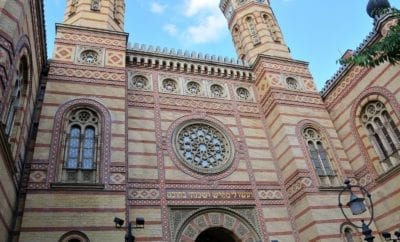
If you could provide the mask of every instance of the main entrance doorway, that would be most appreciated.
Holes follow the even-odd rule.
[[[196,242],[237,242],[241,241],[234,235],[234,233],[227,229],[221,227],[217,227],[215,228],[210,228],[206,230],[201,233],[200,234],[195,241]]]
[[[191,214],[186,217],[179,217],[183,215],[178,212],[176,218],[181,219],[180,226],[170,231],[173,237],[172,241],[177,242],[251,242],[262,241],[255,228],[256,227],[234,210],[230,208],[207,208],[203,209],[200,209]],[[250,220],[255,220],[255,217],[252,218],[254,210],[250,208],[245,208],[241,211],[246,212]],[[172,223],[171,227],[176,225]]]

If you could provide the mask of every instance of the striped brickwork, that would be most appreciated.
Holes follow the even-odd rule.
[[[93,0],[81,0],[77,1],[73,0],[67,0],[67,5],[64,17],[64,23],[66,24],[85,27],[93,27],[106,30],[119,31],[123,31],[124,27],[124,18],[125,4],[123,0],[99,1],[98,9],[92,5]]]
[[[25,165],[25,161],[29,155],[30,131],[32,127],[32,122],[35,110],[35,103],[42,71],[46,60],[45,45],[43,25],[42,2],[34,0],[30,1],[12,1],[6,0],[1,2],[0,7],[0,118],[1,122],[0,175],[0,241],[6,241],[11,234],[11,230],[16,230],[18,226],[15,215],[18,209],[16,204],[18,195],[17,192],[20,187],[20,179]],[[16,109],[13,125],[10,133],[6,136],[5,131],[7,117],[11,110],[10,106],[12,91],[15,85],[18,74],[22,69],[26,70],[26,74],[24,77],[23,89],[21,93],[21,101]],[[22,63],[23,68],[20,67]]]
[[[340,189],[344,177],[353,177],[351,168],[346,154],[339,139],[332,122],[322,100],[316,91],[306,64],[301,62],[275,59],[265,56],[260,58],[255,68],[257,79],[256,83],[261,103],[267,129],[268,136],[272,144],[273,158],[276,162],[280,183],[284,186],[292,224],[300,241],[342,241],[342,237],[338,232],[341,223],[346,222],[337,206],[337,193]],[[324,139],[328,154],[337,177],[337,183],[324,184],[318,177],[311,162],[302,134],[303,127],[312,127],[320,131]],[[294,77],[298,82],[298,90],[291,90],[285,81],[289,77]]]
[[[54,52],[49,71],[36,142],[29,179],[28,190],[21,232],[20,241],[40,240],[45,241],[56,241],[66,232],[78,230],[83,232],[90,238],[96,237],[101,238],[105,241],[114,241],[123,236],[123,232],[116,229],[113,223],[113,218],[117,216],[125,219],[126,207],[126,150],[125,144],[126,130],[125,70],[124,65],[125,61],[126,37],[125,33],[105,31],[94,29],[89,30],[65,25],[58,25]],[[63,143],[66,115],[68,111],[77,106],[89,107],[98,112],[101,122],[100,126],[102,137],[100,144],[101,154],[99,168],[101,189],[85,189],[78,186],[72,186],[67,189],[57,189],[55,184],[60,181],[59,168],[59,161],[63,156],[59,148]],[[79,64],[79,55],[84,48],[88,49],[95,48],[100,54],[95,65]],[[43,218],[38,221],[37,216]]]
[[[250,63],[254,63],[256,60],[258,55],[263,54],[273,56],[277,56],[285,58],[290,58],[289,50],[284,41],[283,36],[278,23],[272,10],[269,4],[260,4],[256,1],[252,1],[246,4],[241,3],[238,1],[221,1],[221,9],[227,17],[227,12],[233,11],[231,18],[228,18],[228,25],[233,37],[234,44],[237,52],[241,59],[248,61]],[[254,32],[250,31],[249,18],[254,24]]]
[[[169,209],[189,208],[249,206],[256,212],[254,218],[263,239],[268,237],[294,241],[290,220],[284,201],[265,126],[261,120],[258,106],[254,99],[250,102],[235,101],[235,87],[242,86],[253,88],[247,84],[233,81],[225,78],[218,78],[210,76],[208,72],[200,73],[202,77],[165,70],[155,70],[150,66],[138,64],[128,67],[128,72],[139,73],[147,76],[152,82],[153,89],[149,91],[128,91],[128,148],[129,182],[128,198],[131,212],[135,216],[147,214],[150,225],[143,230],[137,230],[138,238],[150,241],[170,241],[177,236],[179,230],[185,228],[178,228],[172,232],[164,229],[170,225],[173,214]],[[173,150],[171,136],[175,128],[181,123],[192,119],[199,119],[206,120],[219,125],[234,142],[236,152],[234,161],[231,168],[219,175],[206,176],[195,173],[182,166],[182,161],[178,160]],[[229,95],[223,99],[215,99],[177,94],[166,94],[158,92],[160,81],[166,76],[178,80],[199,80],[206,79],[213,83],[217,83],[227,88]],[[207,196],[208,192],[216,192],[227,193],[237,191],[248,191],[253,199],[217,199]],[[181,235],[188,240],[195,239],[195,235],[186,235]],[[202,228],[196,228],[197,233],[203,232]]]
[[[338,206],[337,198],[345,178],[370,189],[375,205],[375,220],[371,227],[379,242],[379,233],[385,230],[392,232],[399,227],[400,196],[398,166],[388,171],[383,169],[359,117],[364,104],[376,100],[382,102],[392,117],[396,126],[400,126],[400,95],[398,66],[384,64],[372,69],[347,66],[322,96],[317,91],[307,63],[291,59],[269,3],[256,1],[233,1],[235,13],[228,23],[239,55],[245,54],[252,65],[208,55],[140,46],[127,49],[127,34],[123,33],[124,1],[68,0],[64,23],[56,25],[57,33],[47,76],[41,80],[46,84],[45,95],[34,104],[42,69],[44,40],[32,33],[40,34],[40,3],[32,0],[30,5],[18,0],[0,3],[1,32],[0,54],[0,79],[4,85],[0,98],[3,124],[10,91],[21,56],[26,55],[31,68],[29,88],[16,118],[15,129],[8,146],[5,135],[0,129],[0,241],[5,241],[15,223],[16,236],[13,241],[67,241],[75,236],[98,242],[120,241],[124,238],[126,223],[119,229],[112,223],[115,216],[131,222],[137,217],[145,217],[145,228],[133,230],[137,241],[194,242],[206,232],[218,227],[237,240],[248,242],[263,241],[344,241],[345,220]],[[67,115],[76,107],[85,107],[97,113],[99,134],[98,182],[91,184],[69,184],[62,181]],[[194,120],[213,126],[229,140],[232,156],[229,166],[215,173],[196,170],[177,154],[175,131]],[[313,128],[319,133],[336,177],[323,179],[316,173],[303,134],[304,128]],[[35,109],[41,110],[33,124],[38,124],[34,149],[29,159],[26,194],[20,195],[18,216],[13,215],[17,197],[18,174],[23,164],[15,162],[27,152],[28,135]],[[255,37],[248,27],[248,16],[253,20],[260,43],[254,45]],[[37,16],[28,27],[20,24],[25,21],[22,16]],[[368,211],[353,220],[369,218]],[[221,1],[220,7],[224,11],[228,1]],[[356,231],[353,238],[361,240],[362,235]],[[384,25],[381,32],[386,33],[388,25]]]
[[[356,178],[359,183],[368,187],[372,192],[372,196],[375,206],[375,225],[379,231],[394,231],[399,225],[397,217],[399,216],[400,206],[398,202],[400,191],[398,184],[398,169],[393,169],[386,172],[380,163],[379,158],[360,119],[361,108],[368,102],[378,100],[384,104],[397,126],[400,127],[400,111],[399,106],[400,94],[399,83],[400,73],[397,66],[384,64],[372,69],[365,69],[357,67],[350,67],[347,75],[339,79],[338,83],[334,89],[324,98],[329,112],[338,134],[339,138],[343,145],[344,151],[348,157]]]

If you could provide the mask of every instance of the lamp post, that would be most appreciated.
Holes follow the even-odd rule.
[[[137,217],[136,219],[136,223],[133,227],[131,222],[129,220],[128,224],[127,229],[125,236],[125,242],[135,242],[135,237],[132,232],[132,228],[144,228],[145,221],[143,217]],[[115,217],[114,220],[114,222],[116,226],[116,228],[121,228],[125,221],[117,217]]]
[[[372,231],[369,227],[373,221],[374,213],[372,200],[371,195],[363,186],[357,185],[351,185],[349,180],[345,180],[345,186],[338,196],[338,204],[342,212],[348,223],[357,228],[361,229],[364,236],[364,240],[368,242],[373,242],[375,237],[372,235]],[[368,198],[371,209],[371,217],[367,223],[365,223],[365,220],[361,220],[361,226],[354,224],[349,218],[343,209],[343,205],[341,201],[342,195],[345,192],[350,192],[350,197],[349,202],[347,202],[346,206],[349,207],[353,215],[359,215],[363,213],[367,210],[366,206],[364,202],[366,198],[361,198],[356,196],[353,191],[352,188],[359,188],[362,192]]]
[[[384,237],[385,241],[391,241],[396,242],[400,241],[400,228],[398,231],[394,232],[394,234],[397,238],[398,239],[393,239],[392,240],[391,235],[390,233],[386,231],[382,232],[382,236]]]

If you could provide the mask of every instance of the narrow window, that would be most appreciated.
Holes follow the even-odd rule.
[[[345,239],[346,242],[354,242],[354,239],[352,233],[353,233],[352,229],[347,227],[344,231],[344,235]]]
[[[334,170],[333,170],[331,162],[327,151],[323,143],[322,137],[318,131],[313,128],[307,128],[303,130],[303,136],[308,145],[308,149],[311,160],[316,172],[320,179],[321,185],[328,186],[333,186],[338,185],[337,177]]]
[[[361,114],[361,120],[369,136],[369,139],[373,146],[378,156],[382,166],[383,170],[388,170],[399,164],[400,154],[400,133],[399,129],[396,125],[383,103],[379,101],[373,101],[366,104],[363,108]]]
[[[254,46],[255,45],[260,44],[260,42],[261,42],[257,32],[256,26],[253,19],[251,17],[247,17],[246,19],[249,31],[253,41]]]
[[[8,111],[6,117],[5,129],[5,133],[10,142],[11,137],[13,134],[16,118],[20,108],[23,104],[23,99],[25,98],[26,94],[27,87],[28,69],[27,63],[25,58],[22,58],[19,68],[17,72],[17,76],[11,94],[10,98]]]
[[[96,113],[88,109],[79,109],[70,113],[68,121],[68,127],[65,144],[66,144],[65,150],[63,170],[62,175],[62,181],[70,183],[94,183],[98,181],[97,175],[98,161],[97,159],[99,130],[99,119]]]

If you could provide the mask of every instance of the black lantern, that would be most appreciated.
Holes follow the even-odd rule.
[[[145,220],[143,217],[137,217],[136,219],[136,223],[133,227],[131,222],[128,222],[127,229],[125,236],[125,242],[135,242],[135,237],[132,232],[132,228],[144,228]],[[125,221],[117,217],[115,217],[114,220],[114,222],[116,226],[116,228],[121,228]]]
[[[393,241],[395,242],[400,241],[400,228],[398,231],[394,232],[394,234],[397,238],[398,239],[393,239],[392,240],[391,235],[390,233],[386,231],[382,232],[382,237],[384,237],[385,241]]]
[[[350,209],[353,215],[359,215],[365,212],[366,211],[366,207],[364,203],[365,198],[361,198],[357,197],[350,189],[350,200],[347,204],[348,207],[350,207]]]
[[[369,227],[373,220],[374,213],[372,200],[371,195],[364,187],[357,185],[351,185],[350,180],[346,180],[345,183],[346,186],[343,189],[339,194],[338,197],[339,206],[342,212],[348,223],[357,228],[361,229],[364,236],[365,241],[370,242],[374,241],[374,236],[372,235],[372,231]],[[350,192],[350,197],[349,202],[346,203],[347,207],[349,207],[353,215],[359,215],[363,213],[367,210],[365,203],[365,198],[361,198],[355,195],[352,189],[357,188],[367,197],[370,206],[371,216],[370,220],[366,224],[364,220],[361,220],[362,224],[361,226],[354,224],[349,218],[345,212],[343,208],[343,204],[341,202],[341,197],[344,192]]]

